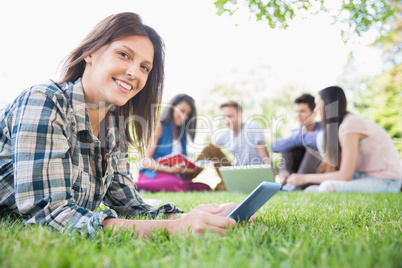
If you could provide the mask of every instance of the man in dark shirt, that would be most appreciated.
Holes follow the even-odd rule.
[[[317,146],[316,139],[317,135],[322,129],[321,122],[314,122],[314,110],[315,106],[314,97],[309,94],[304,94],[294,100],[295,110],[300,126],[298,129],[293,130],[290,136],[278,138],[271,145],[272,152],[278,152],[282,153],[281,163],[279,167],[279,175],[283,186],[283,190],[297,190],[291,185],[286,185],[286,180],[289,175],[293,173],[305,174],[310,173],[315,173],[318,166],[321,160],[307,150],[306,151],[306,146],[317,151]]]

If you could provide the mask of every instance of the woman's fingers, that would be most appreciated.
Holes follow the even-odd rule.
[[[229,212],[231,212],[239,205],[235,203],[227,203],[225,204],[221,204],[220,207],[225,209],[224,210],[217,215],[225,216],[225,217],[231,213]]]
[[[189,229],[193,234],[200,235],[207,231],[210,232],[215,232],[222,235],[227,233],[227,229],[235,227],[236,223],[233,219],[231,219],[210,213],[209,211],[215,211],[219,206],[215,204],[208,205],[201,205],[191,211],[184,217],[178,220],[180,223],[180,229],[187,234]]]
[[[211,232],[215,232],[222,235],[227,233],[228,229],[230,228],[234,228],[236,224],[236,222],[232,219],[227,218],[220,216],[211,214],[203,211],[199,211],[200,217],[198,222],[194,225],[192,229],[193,233],[197,234],[201,234],[205,232],[206,231]]]
[[[218,227],[210,225],[205,228],[198,230],[192,230],[192,233],[197,236],[203,235],[205,232],[214,233],[221,235],[227,235],[229,233],[229,229],[227,228]]]
[[[200,205],[193,209],[186,215],[178,219],[179,226],[180,230],[184,232],[187,236],[189,231],[195,235],[201,235],[206,232],[210,232],[215,233],[222,235],[228,234],[230,228],[234,228],[236,225],[236,221],[230,218],[225,218],[233,209],[237,207],[237,203],[228,203],[220,205],[214,204],[206,204]],[[252,215],[248,221],[250,223],[257,219],[256,215]]]
[[[254,221],[258,219],[258,218],[254,213],[250,218],[249,220],[248,218],[248,223],[252,223]]]
[[[192,173],[196,172],[198,168],[194,168],[190,169],[191,168],[186,168],[184,167],[182,171],[182,173]]]
[[[196,207],[195,209],[207,212],[213,214],[218,214],[222,212],[225,208],[226,207],[222,207],[214,203],[210,203],[212,204],[203,204]]]

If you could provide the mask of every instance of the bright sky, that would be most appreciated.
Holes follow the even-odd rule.
[[[212,0],[133,0],[95,1],[91,0],[49,1],[14,0],[0,2],[0,33],[1,37],[0,64],[0,107],[11,101],[23,90],[33,84],[43,82],[50,78],[58,80],[56,72],[60,62],[84,37],[99,21],[108,15],[124,11],[130,11],[140,14],[145,23],[154,28],[162,37],[166,44],[166,73],[164,101],[168,101],[174,95],[181,92],[188,93],[197,99],[208,93],[218,83],[224,83],[229,79],[233,79],[233,70],[245,72],[262,67],[269,67],[266,74],[268,85],[266,92],[267,96],[277,93],[285,84],[299,84],[315,92],[327,86],[335,84],[342,72],[350,50],[355,51],[357,69],[362,75],[379,73],[381,69],[380,52],[361,44],[345,45],[342,41],[338,30],[332,25],[328,16],[322,15],[294,22],[287,30],[272,30],[266,24],[248,21],[248,14],[242,13],[232,17],[216,15]]]

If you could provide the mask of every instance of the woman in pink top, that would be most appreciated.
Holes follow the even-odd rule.
[[[347,103],[344,91],[338,87],[334,86],[322,89],[316,99],[316,109],[321,115],[324,133],[323,147],[324,158],[319,168],[320,174],[293,174],[288,178],[288,182],[297,186],[308,184],[319,184],[308,187],[305,191],[332,192],[399,192],[402,184],[402,168],[396,148],[392,140],[385,130],[377,124],[350,113],[346,109]]]

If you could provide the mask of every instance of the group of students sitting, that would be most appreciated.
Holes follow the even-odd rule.
[[[334,86],[320,90],[317,100],[311,94],[304,94],[294,100],[295,110],[300,127],[292,131],[291,135],[276,139],[271,145],[271,152],[281,153],[281,161],[279,165],[279,177],[283,185],[282,190],[287,191],[299,190],[325,192],[399,192],[402,181],[402,169],[397,151],[392,140],[381,126],[346,111],[347,104],[345,94],[341,88]],[[196,120],[196,109],[193,98],[185,94],[179,94],[172,99],[163,113],[152,140],[145,153],[148,162],[140,171],[137,184],[138,189],[149,191],[198,191],[211,190],[207,184],[191,182],[201,169],[189,169],[184,166],[168,166],[159,164],[155,159],[174,153],[180,153],[187,155],[187,139],[194,139]],[[231,164],[220,148],[225,147],[234,155],[234,165],[258,165],[263,164],[272,165],[261,126],[256,121],[251,121],[246,124],[242,121],[242,108],[238,102],[230,101],[220,106],[227,128],[221,131],[214,141],[201,152],[199,158],[219,160],[214,167]],[[222,181],[215,189],[220,190],[226,189]],[[321,114],[322,122],[315,121],[317,112]],[[192,136],[186,135],[191,132]]]
[[[187,145],[188,141],[193,141],[196,133],[196,126],[197,116],[194,98],[186,94],[180,94],[173,97],[163,112],[151,139],[151,142],[145,151],[144,157],[136,185],[139,190],[150,191],[200,191],[211,190],[210,185],[200,182],[196,183],[191,181],[202,171],[202,168],[188,168],[184,164],[171,166],[160,164],[157,159],[171,154],[180,153],[187,156]],[[214,141],[208,144],[197,157],[196,161],[203,160],[213,160],[215,167],[219,175],[218,167],[231,165],[231,161],[221,150],[221,148],[227,148],[233,155],[235,165],[254,165],[271,164],[262,127],[256,122],[252,121],[245,123],[242,120],[242,108],[240,104],[234,101],[229,101],[220,105],[223,118],[227,128],[220,130]],[[225,190],[225,186],[222,181],[214,188],[217,190]]]
[[[295,99],[295,109],[300,125],[289,137],[277,139],[271,146],[271,151],[282,153],[282,160],[278,170],[284,190],[290,191],[303,189],[307,191],[330,192],[399,192],[401,188],[402,168],[397,150],[392,140],[386,131],[380,125],[347,111],[347,102],[345,94],[341,87],[333,86],[321,89],[315,99],[310,94],[305,94]],[[315,113],[320,113],[321,122],[315,122]]]
[[[194,140],[195,121],[191,120],[196,114],[194,100],[186,95],[177,96],[159,119],[164,77],[164,45],[162,39],[154,29],[144,24],[136,13],[124,12],[109,16],[100,22],[65,60],[63,77],[57,82],[52,80],[32,86],[21,93],[15,100],[0,111],[0,217],[17,215],[27,224],[42,224],[60,232],[67,230],[79,230],[93,235],[103,228],[133,229],[138,236],[150,236],[155,229],[165,229],[171,233],[202,234],[207,231],[226,235],[236,224],[235,220],[225,217],[236,207],[235,203],[199,205],[186,214],[170,202],[155,208],[143,201],[137,188],[151,190],[208,190],[207,186],[185,180],[186,176],[195,175],[192,170],[185,170],[181,167],[159,167],[152,159],[173,152],[186,153],[187,136]],[[286,179],[286,183],[298,186],[310,184],[318,185],[320,191],[335,191],[398,192],[401,186],[402,170],[396,149],[387,133],[377,125],[347,112],[345,95],[340,87],[329,87],[320,91],[316,99],[316,109],[321,113],[323,133],[323,159],[320,166],[325,173],[307,174],[292,173]],[[236,157],[246,153],[251,161],[269,164],[270,160],[263,135],[259,135],[255,130],[259,126],[253,124],[248,130],[241,120],[241,108],[228,103],[220,108],[230,127],[216,141],[217,146],[226,146]],[[136,185],[132,176],[128,159],[129,146],[135,146],[145,157],[150,159],[141,171]],[[117,217],[147,216],[158,220],[131,220]],[[301,132],[302,142],[310,127],[303,125]],[[254,143],[248,147],[240,146],[246,137]],[[103,202],[105,209],[98,209]],[[239,163],[246,164],[242,158]]]

